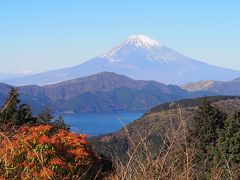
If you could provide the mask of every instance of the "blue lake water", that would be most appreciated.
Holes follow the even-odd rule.
[[[123,111],[125,112],[118,112],[98,113],[89,113],[69,114],[57,114],[63,116],[64,119],[67,124],[70,125],[71,129],[73,132],[89,134],[87,135],[91,136],[95,136],[99,135],[113,132],[117,131],[123,127],[125,125],[126,125],[139,118],[145,113],[143,112],[129,112]]]

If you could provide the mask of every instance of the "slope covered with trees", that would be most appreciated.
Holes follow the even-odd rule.
[[[29,105],[20,103],[19,95],[17,89],[11,89],[9,95],[0,112],[0,179],[85,179],[104,178],[111,170],[111,161],[109,169],[105,160],[93,152],[91,146],[87,140],[87,136],[83,134],[78,135],[69,131],[69,126],[65,124],[63,119],[60,117],[54,120],[49,109],[45,109],[37,116],[32,115],[31,107]]]
[[[239,124],[240,99],[235,97],[214,97],[212,98],[206,98],[190,100],[185,100],[176,104],[170,103],[160,106],[154,108],[147,113],[141,118],[130,124],[118,132],[111,134],[93,138],[91,139],[91,143],[95,146],[97,151],[114,158],[118,157],[126,165],[119,166],[119,170],[130,173],[134,176],[149,178],[158,178],[164,176],[166,177],[162,179],[239,179],[239,157],[240,153],[239,148],[239,135],[240,131]],[[141,169],[145,164],[146,168]],[[147,167],[151,167],[149,171]]]
[[[85,77],[50,85],[42,86],[31,85],[18,87],[20,94],[20,96],[23,102],[31,105],[34,113],[40,113],[46,105],[56,112],[104,112],[124,110],[146,110],[161,103],[182,99],[203,96],[212,94],[205,92],[200,92],[190,93],[174,85],[167,85],[154,81],[149,81],[135,80],[122,75],[109,72],[104,72]],[[5,84],[0,84],[0,102],[3,102],[7,95],[7,94],[11,87]]]
[[[168,180],[173,179],[182,180],[201,179],[199,180],[218,179],[216,180],[229,179],[238,180],[240,177],[239,169],[240,161],[240,150],[239,145],[240,135],[240,99],[237,97],[224,97],[224,96],[187,100],[163,104],[150,110],[140,119],[125,127],[120,131],[116,133],[88,139],[86,135],[82,134],[78,135],[69,131],[69,128],[61,117],[54,121],[49,109],[46,109],[37,116],[33,116],[29,105],[21,103],[17,89],[12,89],[0,112],[0,178],[5,179],[103,179],[111,180],[120,179],[130,180],[135,179],[159,179]]]

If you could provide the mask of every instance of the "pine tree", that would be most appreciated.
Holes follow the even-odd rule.
[[[41,113],[39,114],[38,119],[38,123],[43,124],[50,124],[54,117],[51,113],[52,113],[52,110],[50,108],[46,107],[45,107]]]
[[[237,168],[240,163],[240,112],[238,112],[231,118],[227,119],[226,123],[225,121],[224,129],[219,133],[218,146],[219,151],[218,155],[218,159],[225,167],[228,166],[227,168],[231,168],[234,172],[234,169],[238,169]]]
[[[2,109],[1,110],[1,126],[3,125],[10,126],[14,125],[16,123],[18,116],[18,104],[20,103],[19,94],[17,90],[18,89],[12,88],[7,99],[6,100],[4,105]]]
[[[70,126],[65,123],[63,118],[64,117],[60,116],[52,123],[56,129],[61,129],[65,130],[70,131]]]
[[[42,113],[37,117],[34,117],[32,113],[31,106],[30,106],[26,104],[20,104],[19,94],[17,90],[17,89],[12,88],[6,101],[3,107],[0,112],[0,129],[6,130],[15,126],[19,127],[25,124],[50,124],[54,125],[56,130],[59,129],[63,129],[69,131],[70,127],[66,125],[62,117],[61,116],[53,122],[54,117],[51,113],[51,109],[47,108],[47,107],[43,109]]]
[[[36,123],[37,118],[35,117],[33,117],[32,111],[30,106],[26,104],[23,104],[19,106],[18,112],[18,116],[17,120],[16,125],[20,126],[28,123],[29,125],[29,123],[33,124]]]
[[[203,179],[207,179],[207,175],[209,171],[210,171],[214,164],[214,153],[217,142],[219,130],[224,128],[224,123],[226,119],[226,114],[222,112],[218,109],[217,108],[212,106],[208,98],[206,98],[198,108],[194,115],[192,124],[189,130],[188,142],[190,143],[190,146],[192,146],[196,152],[196,154],[194,158],[194,163],[196,164],[195,169],[196,167],[197,171],[202,172],[201,177]]]

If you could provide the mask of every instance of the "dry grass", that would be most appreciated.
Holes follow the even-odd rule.
[[[180,180],[188,180],[192,179],[192,175],[193,169],[192,161],[194,153],[190,148],[188,148],[186,139],[187,137],[187,132],[186,123],[184,115],[179,110],[179,124],[177,129],[170,127],[167,134],[163,136],[164,144],[161,148],[157,156],[152,154],[152,143],[147,140],[151,133],[145,134],[138,133],[139,138],[139,142],[135,143],[130,137],[127,129],[124,130],[133,148],[130,149],[128,153],[128,159],[127,163],[121,163],[121,161],[115,162],[116,166],[116,173],[107,179],[124,180],[137,180],[141,179],[156,180],[167,180],[171,179]]]
[[[186,123],[190,117],[186,117],[190,114],[182,114],[180,107],[178,111],[178,116],[179,122],[177,128],[173,126],[169,127],[169,129],[166,135],[162,136],[164,140],[164,144],[157,155],[157,156],[152,154],[152,143],[147,140],[151,133],[146,134],[142,135],[139,131],[138,135],[140,140],[136,143],[132,140],[129,134],[127,129],[125,129],[125,132],[132,146],[132,147],[128,152],[128,159],[127,163],[123,163],[119,160],[115,162],[116,169],[115,173],[108,177],[107,180],[189,180],[206,179],[201,176],[204,172],[205,166],[200,169],[195,168],[194,157],[197,153],[192,144],[190,147],[187,141],[188,131],[187,125]],[[234,172],[230,168],[226,160],[224,166],[217,166],[213,168],[209,175],[207,179],[216,180],[238,180],[239,178],[236,171]]]

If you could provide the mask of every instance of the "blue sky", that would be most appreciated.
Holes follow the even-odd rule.
[[[0,0],[0,72],[14,73],[30,71],[37,72],[76,65],[102,53],[120,43],[129,36],[135,34],[144,34],[158,40],[163,44],[188,56],[211,64],[240,70],[240,1],[236,0],[201,0],[197,1],[189,0],[121,0],[117,1],[109,0],[41,0]]]

